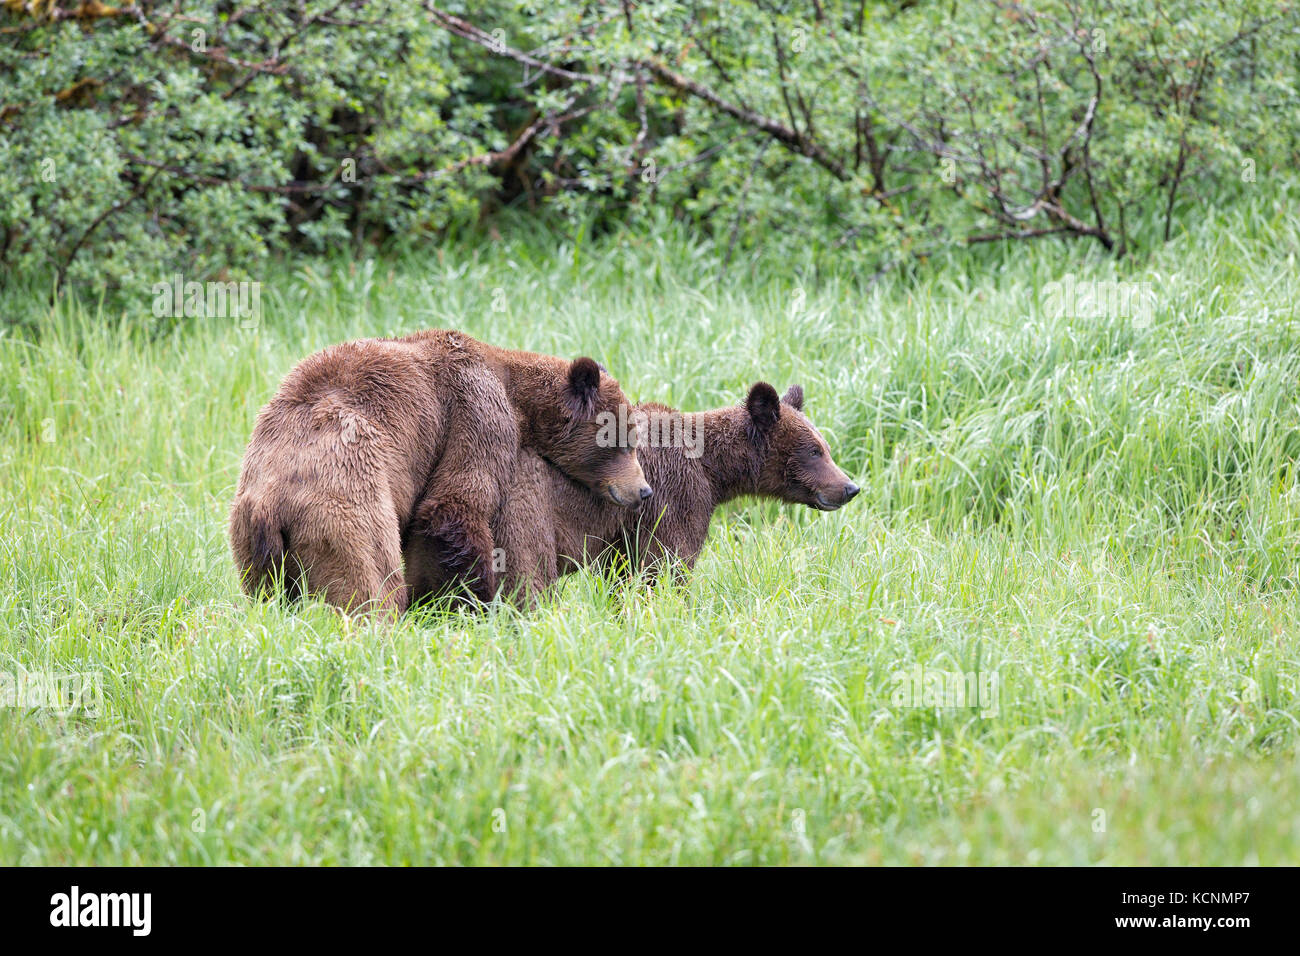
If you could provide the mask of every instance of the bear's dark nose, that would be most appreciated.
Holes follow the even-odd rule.
[[[861,490],[859,486],[851,482],[844,487],[844,499],[846,502],[853,499]]]
[[[652,488],[645,484],[640,490],[640,498],[643,500],[650,498],[653,494]]]

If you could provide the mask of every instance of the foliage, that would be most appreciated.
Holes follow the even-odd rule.
[[[738,249],[805,243],[848,249],[873,275],[958,244],[1057,236],[1095,241],[1117,255],[1171,236],[1207,199],[1268,181],[1297,160],[1297,6],[1287,0],[1029,0],[780,3],[710,0],[609,4],[332,0],[244,5],[193,0],[124,6],[7,0],[0,18],[0,248],[10,277],[52,267],[65,285],[141,287],[181,272],[193,278],[259,275],[268,252],[291,246],[318,250],[397,237],[440,236],[507,203],[545,206],[600,226],[667,208]]]

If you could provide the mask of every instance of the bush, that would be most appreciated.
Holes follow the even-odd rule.
[[[8,277],[52,270],[62,286],[142,288],[180,271],[190,278],[248,276],[272,250],[437,235],[513,202],[604,222],[634,219],[650,206],[669,208],[725,242],[728,252],[773,240],[850,247],[872,272],[923,259],[948,245],[1052,237],[1081,238],[1117,255],[1173,235],[1178,222],[1209,195],[1247,187],[1297,160],[1297,22],[1295,3],[1133,0],[1001,2],[775,3],[508,4],[491,0],[469,9],[387,0],[334,0],[250,7],[228,2],[105,4],[4,0],[0,57],[0,248]]]

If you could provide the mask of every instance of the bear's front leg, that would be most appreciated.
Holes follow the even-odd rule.
[[[493,566],[494,544],[486,514],[480,510],[467,507],[465,502],[429,496],[416,507],[412,532],[423,537],[425,545],[430,549],[442,573],[440,577],[453,587],[463,584],[480,602],[489,603],[497,592],[497,576]]]

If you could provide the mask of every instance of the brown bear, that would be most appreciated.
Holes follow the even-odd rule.
[[[522,447],[612,507],[627,507],[651,494],[633,448],[598,442],[599,421],[626,405],[618,383],[590,358],[565,359],[490,346],[456,331],[432,330],[394,339],[367,339],[332,346],[303,360],[291,371],[259,416],[244,458],[230,521],[230,543],[247,592],[266,595],[278,579],[291,599],[312,591],[342,609],[374,609],[400,615],[409,602],[401,565],[402,540],[419,541],[425,558],[481,599],[489,599],[497,590],[491,531]]]
[[[655,575],[666,559],[674,559],[690,569],[703,549],[713,511],[722,503],[743,495],[756,495],[832,512],[859,494],[859,487],[833,462],[828,445],[803,412],[803,389],[795,384],[780,399],[772,385],[760,382],[751,388],[743,404],[699,413],[683,413],[655,403],[638,405],[631,415],[619,416],[616,434],[630,429],[629,444],[635,444],[647,479],[655,489],[654,497],[629,509],[611,507],[526,450],[520,452],[513,485],[506,491],[506,505],[493,527],[503,558],[502,592],[530,606],[541,590],[563,575],[592,562],[607,564],[620,558]],[[414,598],[443,592],[447,584],[421,541],[412,541],[406,549],[407,577]]]

